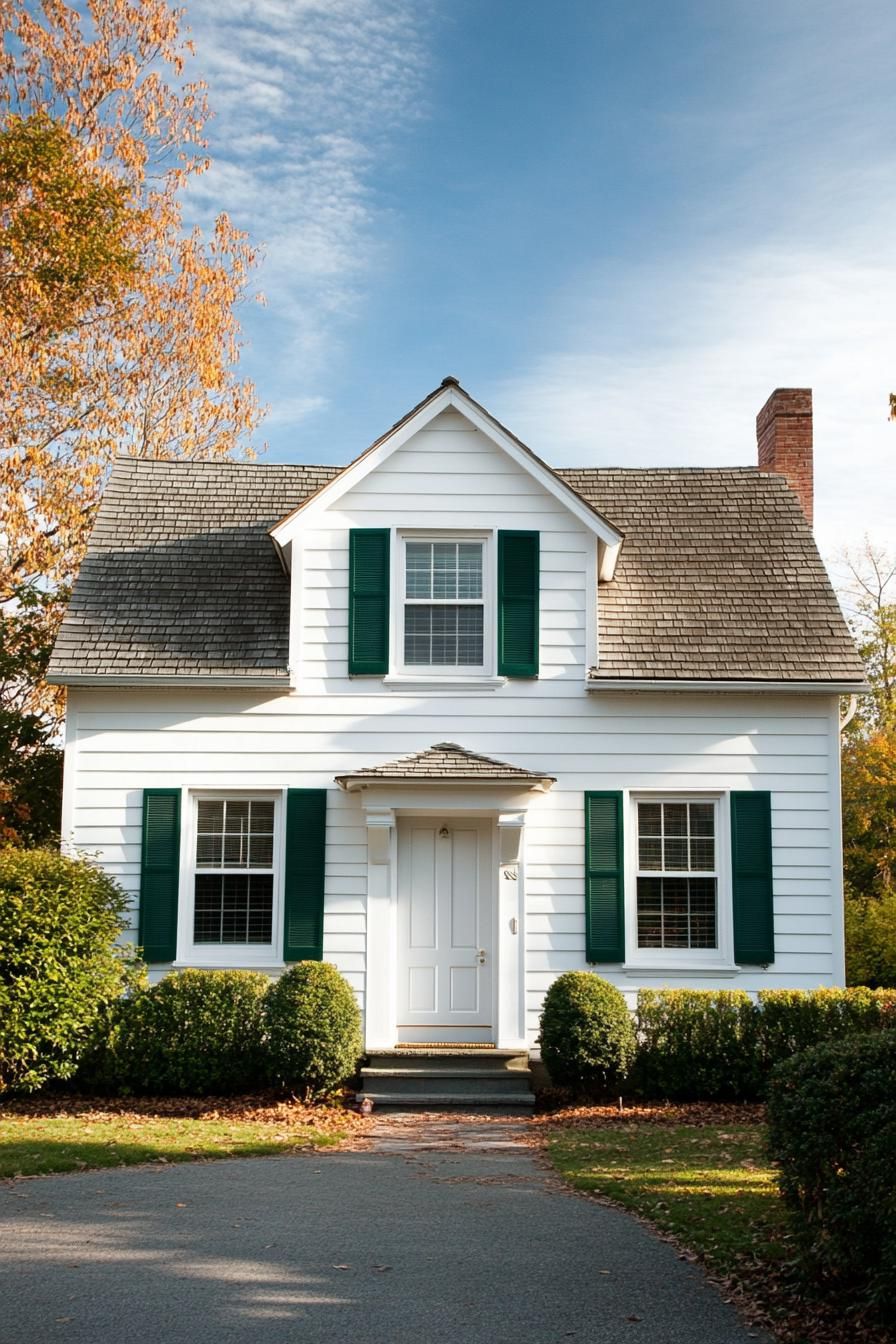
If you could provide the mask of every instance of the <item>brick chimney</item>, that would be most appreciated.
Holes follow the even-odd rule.
[[[813,520],[813,444],[812,391],[807,388],[796,389],[787,388],[774,391],[758,415],[756,421],[759,470],[783,475],[795,493],[811,527]]]

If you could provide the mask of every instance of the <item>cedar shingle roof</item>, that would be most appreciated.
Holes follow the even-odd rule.
[[[403,758],[376,766],[362,768],[350,774],[336,776],[337,783],[344,787],[351,782],[412,780],[419,782],[424,780],[443,781],[517,782],[530,784],[538,782],[554,782],[555,777],[489,758],[466,749],[454,743],[444,742]]]
[[[747,468],[710,469],[562,469],[558,474],[610,518],[626,534],[613,580],[599,587],[599,677],[734,680],[864,681],[864,671],[797,498],[783,477]]]
[[[800,507],[783,478],[749,469],[585,469],[561,469],[557,474],[625,534],[614,580],[599,587],[600,677],[862,683],[864,673]],[[60,682],[91,677],[202,677],[280,684],[287,680],[289,586],[267,529],[338,474],[339,467],[219,462],[162,461],[117,459],[50,664],[49,677]]]
[[[64,681],[72,675],[233,677],[276,681],[287,677],[289,585],[267,531],[291,503],[310,494],[335,475],[338,468],[258,465],[218,461],[159,461],[119,458],[115,463],[51,661],[49,676]]]

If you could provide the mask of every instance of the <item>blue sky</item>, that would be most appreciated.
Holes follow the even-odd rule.
[[[557,465],[712,465],[755,461],[754,414],[775,386],[814,387],[818,538],[827,556],[863,537],[892,544],[896,511],[896,424],[887,421],[887,397],[896,387],[896,98],[892,70],[896,17],[890,0],[677,0],[538,0],[186,0],[197,51],[192,71],[210,84],[212,169],[192,190],[190,212],[203,218],[222,208],[266,250],[259,278],[267,306],[245,308],[245,367],[271,411],[262,431],[272,461],[347,462],[450,372],[547,460]]]

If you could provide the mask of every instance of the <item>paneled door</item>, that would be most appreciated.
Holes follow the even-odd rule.
[[[487,820],[445,820],[420,817],[398,820],[398,1042],[493,1042],[493,974],[492,823]]]

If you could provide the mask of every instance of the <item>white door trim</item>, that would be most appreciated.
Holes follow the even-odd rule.
[[[497,1034],[496,994],[497,982],[497,888],[495,823],[489,816],[401,816],[397,823],[397,860],[398,882],[396,978],[399,1041],[425,1043],[496,1043]],[[466,859],[469,880],[457,884],[458,865]],[[417,885],[420,881],[431,888],[431,904]],[[469,1005],[465,1010],[454,1001],[457,990]],[[460,944],[456,944],[456,915],[461,918]],[[415,852],[423,861],[422,871],[415,870]],[[415,947],[410,944],[415,927],[419,938]],[[418,837],[422,842],[422,852],[416,849]],[[472,853],[469,846],[471,836],[475,836]]]
[[[393,1049],[397,1041],[397,968],[398,926],[397,817],[418,815],[491,818],[498,834],[493,850],[496,889],[495,906],[497,925],[494,948],[495,1042],[498,1048],[523,1049],[526,1043],[525,986],[525,901],[524,826],[529,794],[507,786],[472,791],[461,785],[430,790],[405,786],[364,790],[358,799],[364,809],[368,843],[366,917],[365,1050]]]

